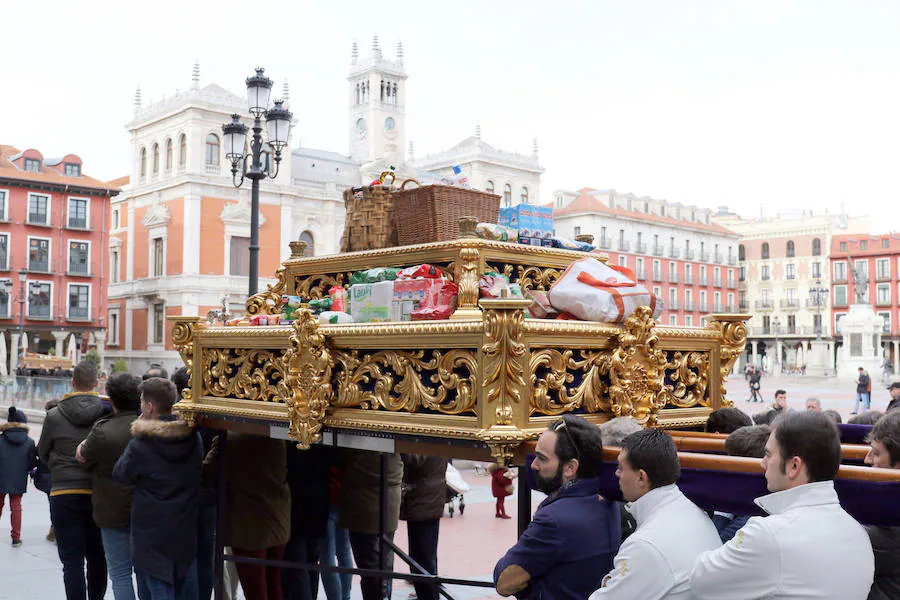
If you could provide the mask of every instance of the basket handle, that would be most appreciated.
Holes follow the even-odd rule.
[[[400,189],[400,191],[404,191],[406,189],[406,185],[411,182],[416,184],[417,187],[421,187],[421,186],[418,180],[414,179],[407,179],[401,184]]]

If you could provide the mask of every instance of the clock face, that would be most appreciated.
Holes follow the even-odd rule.
[[[385,119],[385,129],[388,131],[392,131],[394,130],[396,126],[395,121],[392,116]]]
[[[366,124],[365,119],[359,118],[356,122],[356,131],[357,135],[361,137],[365,135],[366,131]]]

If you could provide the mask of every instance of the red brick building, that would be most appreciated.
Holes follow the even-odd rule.
[[[0,328],[3,332],[11,370],[16,366],[17,354],[14,349],[20,347],[20,325],[26,336],[28,351],[35,352],[64,354],[74,335],[75,346],[80,350],[87,345],[98,345],[102,350],[108,276],[108,218],[110,197],[118,193],[117,188],[82,174],[82,160],[72,153],[56,159],[47,159],[36,149],[21,150],[0,144]]]
[[[900,237],[896,233],[878,236],[858,235],[842,235],[832,237],[830,257],[832,277],[832,320],[836,339],[841,340],[837,324],[849,309],[849,305],[855,302],[855,294],[853,276],[850,265],[865,274],[866,284],[864,301],[871,305],[878,316],[885,318],[882,340],[885,355],[891,357],[896,371],[900,354],[900,287]]]

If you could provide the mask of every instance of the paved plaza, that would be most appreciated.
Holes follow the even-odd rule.
[[[461,471],[472,490],[465,495],[466,507],[465,515],[442,519],[439,549],[439,564],[441,573],[447,576],[483,580],[489,580],[496,561],[516,539],[516,501],[514,496],[507,499],[507,512],[514,518],[506,520],[494,519],[494,501],[490,492],[490,478],[469,468]],[[6,582],[0,589],[0,600],[49,600],[64,599],[61,568],[55,546],[44,539],[49,526],[49,509],[46,495],[31,488],[23,499],[23,547],[16,549],[11,548],[8,536],[9,518],[7,506],[0,521],[0,581]],[[787,391],[790,407],[802,410],[807,397],[814,396],[820,399],[824,409],[836,409],[846,421],[853,409],[855,394],[853,381],[797,376],[793,377],[764,377],[761,382],[761,392],[767,404],[771,402],[776,389],[782,388]],[[746,381],[741,377],[733,377],[728,385],[728,391],[736,406],[751,414],[763,411],[764,404],[746,402],[748,393]],[[458,600],[472,600],[478,598],[499,598],[490,589],[453,587],[452,592]],[[886,384],[873,382],[872,409],[884,410],[889,398]],[[393,599],[405,600],[412,590],[412,585],[398,581],[393,588]],[[397,545],[406,548],[405,527],[402,521],[396,536]],[[40,424],[32,424],[30,434],[37,440],[40,434]],[[361,598],[357,584],[352,591],[354,600]],[[534,493],[534,507],[540,502],[541,494]],[[402,561],[396,560],[396,568],[404,571]],[[111,587],[105,598],[113,598]],[[320,590],[320,598],[324,598],[324,592]]]

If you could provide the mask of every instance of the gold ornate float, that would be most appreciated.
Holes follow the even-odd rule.
[[[191,383],[177,407],[187,420],[227,419],[289,425],[288,436],[304,448],[318,441],[324,429],[364,431],[379,435],[435,439],[442,442],[488,447],[496,460],[506,461],[520,442],[535,438],[560,414],[576,413],[599,423],[615,416],[632,415],[645,425],[676,428],[701,424],[711,410],[731,404],[726,395],[727,376],[745,347],[749,314],[712,314],[703,328],[656,326],[649,308],[639,308],[622,325],[524,318],[529,301],[515,298],[478,300],[478,278],[486,271],[502,272],[524,289],[548,289],[572,261],[585,257],[583,253],[483,240],[473,237],[474,223],[464,222],[459,240],[311,258],[303,257],[303,242],[292,242],[292,256],[278,269],[275,285],[246,301],[248,314],[279,313],[282,293],[318,299],[330,284],[346,285],[352,272],[377,267],[404,267],[425,263],[440,266],[459,286],[459,304],[449,321],[321,325],[305,310],[291,326],[231,327],[209,326],[198,317],[168,317],[174,322],[173,339],[191,374]]]

